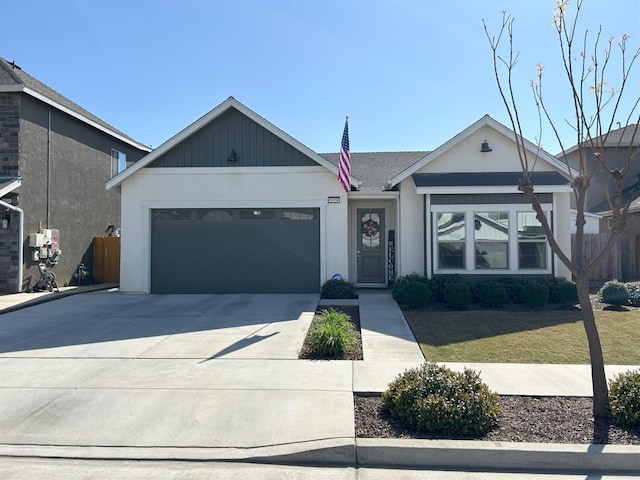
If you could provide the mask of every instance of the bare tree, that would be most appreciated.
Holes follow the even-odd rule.
[[[565,161],[572,186],[576,212],[575,252],[564,252],[555,240],[546,215],[537,197],[531,175],[538,158],[527,151],[516,97],[513,73],[518,61],[518,55],[514,50],[514,18],[503,12],[502,24],[497,36],[491,35],[483,19],[484,28],[493,54],[494,73],[499,92],[507,111],[515,135],[522,174],[518,188],[530,201],[552,250],[572,274],[575,282],[590,354],[593,391],[593,412],[595,417],[606,416],[608,390],[601,345],[589,293],[589,280],[595,267],[612,247],[626,228],[630,203],[638,196],[638,191],[633,189],[623,195],[625,179],[630,174],[633,160],[639,157],[638,141],[640,124],[638,85],[633,85],[632,71],[640,53],[640,49],[629,53],[627,45],[630,37],[626,34],[618,41],[610,38],[603,42],[601,27],[591,39],[588,29],[581,37],[576,35],[582,0],[578,0],[573,18],[568,18],[569,0],[559,0],[554,7],[553,24],[558,40],[559,52],[567,84],[552,87],[568,88],[567,99],[572,110],[566,112],[566,118],[553,118],[543,95],[543,65],[537,64],[536,79],[530,82],[530,88],[538,109],[539,131],[536,138],[540,139],[543,127],[551,129],[562,150],[559,157]],[[585,224],[586,194],[597,172],[604,172],[611,177],[613,186],[606,194],[612,213],[612,228],[606,246],[592,259],[585,259]],[[631,147],[624,151],[624,161],[620,162],[617,148],[612,152],[608,141],[616,119],[623,119],[625,128],[632,129]],[[560,122],[567,122],[575,133],[577,160],[570,163],[559,130]],[[620,85],[616,88],[606,82],[613,75],[613,67]],[[630,96],[631,102],[622,102]],[[624,110],[623,105],[632,105]]]

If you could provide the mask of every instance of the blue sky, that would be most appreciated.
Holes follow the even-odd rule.
[[[515,43],[520,55],[515,85],[520,101],[526,136],[533,141],[538,136],[537,115],[529,87],[538,62],[545,64],[546,100],[557,109],[558,119],[571,118],[563,84],[554,77],[558,58],[557,38],[551,24],[554,0],[83,0],[0,0],[0,9],[11,21],[3,22],[0,55],[138,141],[155,148],[231,95],[318,153],[338,151],[345,117],[349,115],[351,151],[433,150],[485,114],[509,126],[493,77],[491,54],[482,24],[482,18],[496,34],[505,10],[515,17]],[[631,34],[631,46],[640,46],[640,0],[584,0],[580,27],[594,33],[602,25],[604,38]],[[547,129],[542,134],[542,145],[555,154],[558,148]],[[563,126],[563,136],[569,146],[575,143],[569,129]],[[640,67],[634,77],[636,98],[640,89]]]

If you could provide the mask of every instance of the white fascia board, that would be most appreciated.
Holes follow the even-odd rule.
[[[596,213],[589,212],[585,211],[584,214],[585,217],[590,217],[598,219],[602,219],[603,217],[603,215]],[[573,208],[571,208],[570,211],[570,215],[574,215],[573,216],[577,215],[577,210]]]
[[[329,170],[337,176],[339,168],[310,149],[230,96],[228,99],[172,137],[150,153],[106,183],[107,190],[119,184],[129,176],[134,174],[205,126],[231,108],[235,108],[243,114],[315,161],[324,168]],[[351,182],[356,188],[360,188],[361,182],[351,177]]]
[[[512,186],[466,186],[444,187],[415,187],[416,193],[419,194],[459,194],[498,193],[523,193],[518,190],[517,184]],[[573,191],[571,187],[567,185],[565,186],[560,185],[558,186],[534,186],[534,193],[565,193]]]
[[[134,141],[112,130],[107,128],[76,112],[27,87],[22,88],[23,92],[77,119],[121,141],[138,149],[150,152],[152,149],[147,146]]]
[[[21,186],[21,178],[17,178],[17,179],[6,185],[5,186],[0,188],[0,198],[10,193],[14,190]]]

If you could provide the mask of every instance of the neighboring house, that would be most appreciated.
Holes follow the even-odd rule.
[[[121,189],[122,209],[121,291],[155,293],[260,292],[318,292],[322,283],[338,274],[362,287],[386,287],[398,276],[416,273],[428,275],[456,273],[478,278],[489,275],[556,276],[569,277],[568,271],[551,253],[540,226],[524,195],[518,192],[519,164],[513,132],[486,115],[432,152],[352,153],[352,190],[346,194],[337,180],[338,154],[319,155],[231,97],[107,183],[108,190]],[[569,186],[560,161],[542,151],[532,177],[560,246],[570,249],[569,216]],[[336,145],[341,132],[336,125]]]
[[[599,232],[606,233],[611,229],[612,206],[610,202],[615,194],[615,183],[613,177],[600,166],[595,164],[594,151],[600,151],[607,165],[620,169],[624,168],[629,157],[634,157],[630,164],[631,169],[626,175],[623,182],[622,201],[624,206],[630,193],[639,188],[640,176],[640,127],[636,133],[636,124],[609,131],[608,135],[594,139],[593,146],[585,149],[585,158],[587,171],[595,170],[586,196],[585,209],[588,214],[587,223],[593,221],[594,215],[599,221]],[[629,226],[625,233],[632,234],[640,234],[640,201],[636,200],[631,205],[628,218]],[[565,156],[557,155],[560,159],[566,158],[566,163],[577,169],[580,153],[577,145],[565,151]],[[572,197],[572,207],[576,206]],[[571,226],[575,233],[575,225]],[[589,233],[594,233],[590,228]]]
[[[116,191],[105,191],[104,184],[111,177],[146,154],[151,150],[117,130],[26,73],[19,66],[0,58],[0,221],[0,293],[15,293],[31,287],[40,275],[38,264],[55,273],[59,286],[77,282],[76,272],[82,262],[90,275],[83,281],[91,281],[93,261],[92,242],[94,237],[116,232],[120,225],[120,198]]]

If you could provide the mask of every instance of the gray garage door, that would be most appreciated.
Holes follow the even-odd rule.
[[[318,292],[320,285],[320,234],[319,209],[315,208],[256,209],[165,209],[152,211],[151,266],[151,293],[297,293]]]

